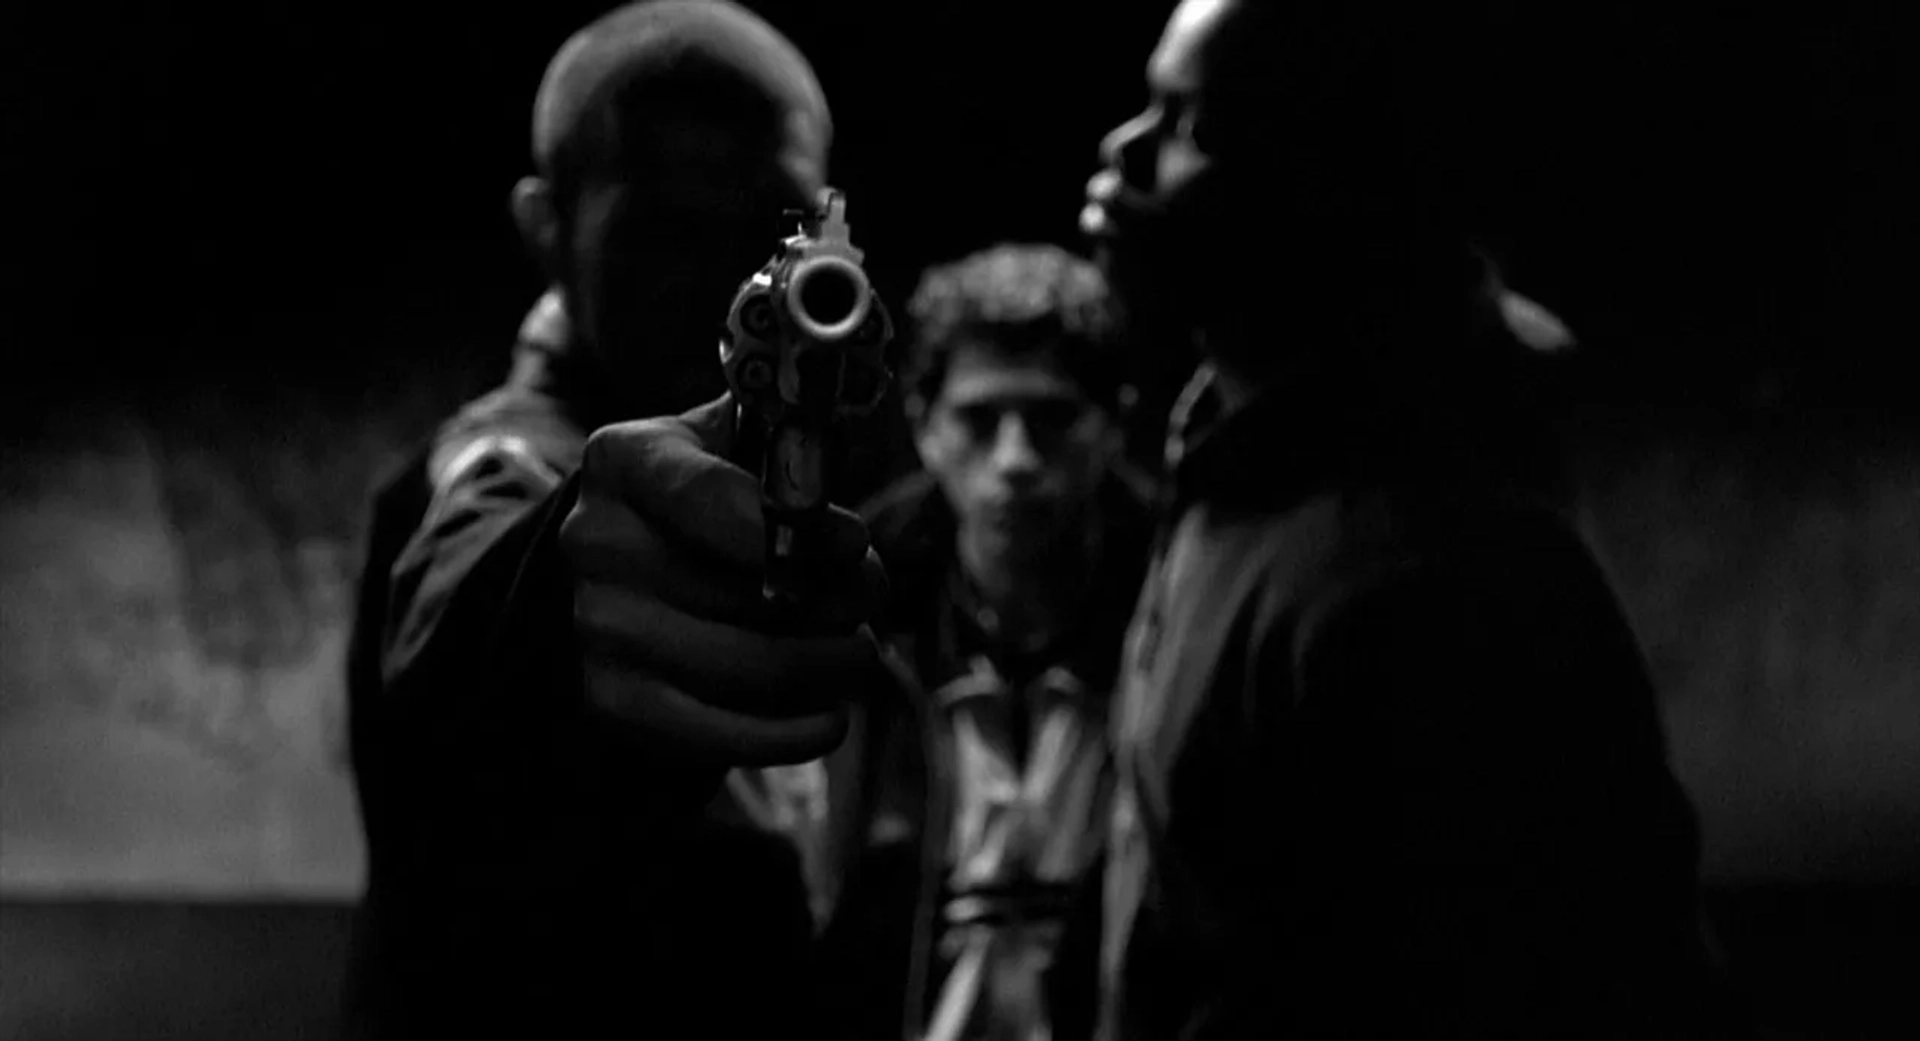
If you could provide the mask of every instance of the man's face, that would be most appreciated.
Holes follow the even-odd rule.
[[[916,435],[924,465],[935,475],[965,530],[976,534],[989,552],[1022,558],[1044,550],[1066,525],[1077,523],[1111,463],[1118,442],[1108,415],[1090,401],[1073,381],[1045,361],[1007,360],[979,348],[962,348],[953,356],[938,397],[927,405]]]
[[[1142,113],[1113,130],[1102,143],[1103,168],[1090,182],[1081,221],[1108,276],[1137,322],[1187,335],[1286,292],[1311,247],[1303,241],[1295,203],[1307,190],[1269,130],[1276,115],[1273,57],[1248,44],[1248,10],[1237,0],[1185,0],[1172,16],[1147,68],[1150,102]]]
[[[586,178],[575,202],[567,260],[569,297],[576,319],[610,378],[637,381],[633,396],[669,409],[685,408],[718,395],[726,386],[717,359],[717,334],[737,286],[770,258],[777,244],[782,210],[810,205],[823,181],[824,150],[800,122],[780,133],[751,133],[709,117],[692,115],[654,121],[648,128],[648,160],[643,170],[610,172]]]
[[[1103,168],[1091,181],[1080,224],[1096,243],[1098,256],[1112,283],[1140,321],[1167,320],[1188,330],[1196,324],[1197,291],[1209,253],[1218,254],[1227,241],[1209,238],[1231,200],[1218,200],[1209,188],[1219,160],[1210,152],[1210,134],[1218,127],[1207,92],[1211,54],[1223,20],[1231,15],[1235,0],[1188,0],[1176,10],[1148,64],[1149,105],[1143,112],[1111,131],[1101,144]]]

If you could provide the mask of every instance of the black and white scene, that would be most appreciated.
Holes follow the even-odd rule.
[[[355,1041],[468,1037],[906,1041],[1240,1041],[1307,1038],[1872,1039],[1920,1037],[1920,383],[1911,373],[1920,229],[1920,24],[1898,4],[1300,0],[583,0],[485,5],[107,3],[10,8],[4,40],[11,376],[0,410],[0,1036],[12,1041]]]

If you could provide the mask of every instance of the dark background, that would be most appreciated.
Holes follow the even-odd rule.
[[[359,853],[338,755],[338,643],[368,481],[453,406],[500,377],[515,325],[540,288],[506,217],[507,191],[525,169],[530,101],[546,60],[568,33],[612,4],[390,5],[126,5],[14,10],[4,39],[14,303],[6,337],[4,687],[0,687],[0,1032],[12,1036],[304,1036],[324,1023]],[[1514,284],[1559,312],[1584,339],[1592,374],[1579,444],[1597,535],[1639,623],[1665,692],[1676,766],[1703,811],[1714,913],[1732,960],[1771,1024],[1801,1036],[1907,1036],[1920,860],[1920,441],[1908,368],[1916,222],[1913,30],[1894,5],[1646,2],[1499,9],[1481,178]],[[1142,65],[1171,4],[1082,0],[753,3],[813,57],[837,115],[834,174],[882,292],[899,301],[922,267],[1007,238],[1067,242],[1099,136],[1143,103]],[[896,429],[870,445],[850,495],[905,464]]]

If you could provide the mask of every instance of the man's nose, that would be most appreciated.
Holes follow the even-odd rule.
[[[1002,417],[996,435],[992,457],[993,469],[1005,476],[1029,475],[1038,471],[1041,461],[1021,417],[1016,414],[1009,414]]]
[[[1100,151],[1102,162],[1106,167],[1119,173],[1126,187],[1140,191],[1152,191],[1155,167],[1152,146],[1152,137],[1155,121],[1151,113],[1143,112],[1113,129],[1102,141]]]

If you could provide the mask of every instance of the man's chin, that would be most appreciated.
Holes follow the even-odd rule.
[[[1147,303],[1154,280],[1149,267],[1139,253],[1137,245],[1116,235],[1104,235],[1092,240],[1092,258],[1113,291],[1128,308],[1130,312]]]
[[[1092,252],[1095,261],[1121,305],[1134,338],[1159,340],[1176,333],[1186,322],[1178,277],[1163,269],[1142,250],[1141,243],[1116,236],[1096,240]]]
[[[1010,549],[1043,552],[1053,540],[1062,526],[1058,502],[1048,501],[1005,508],[991,517],[988,526],[989,530]]]

